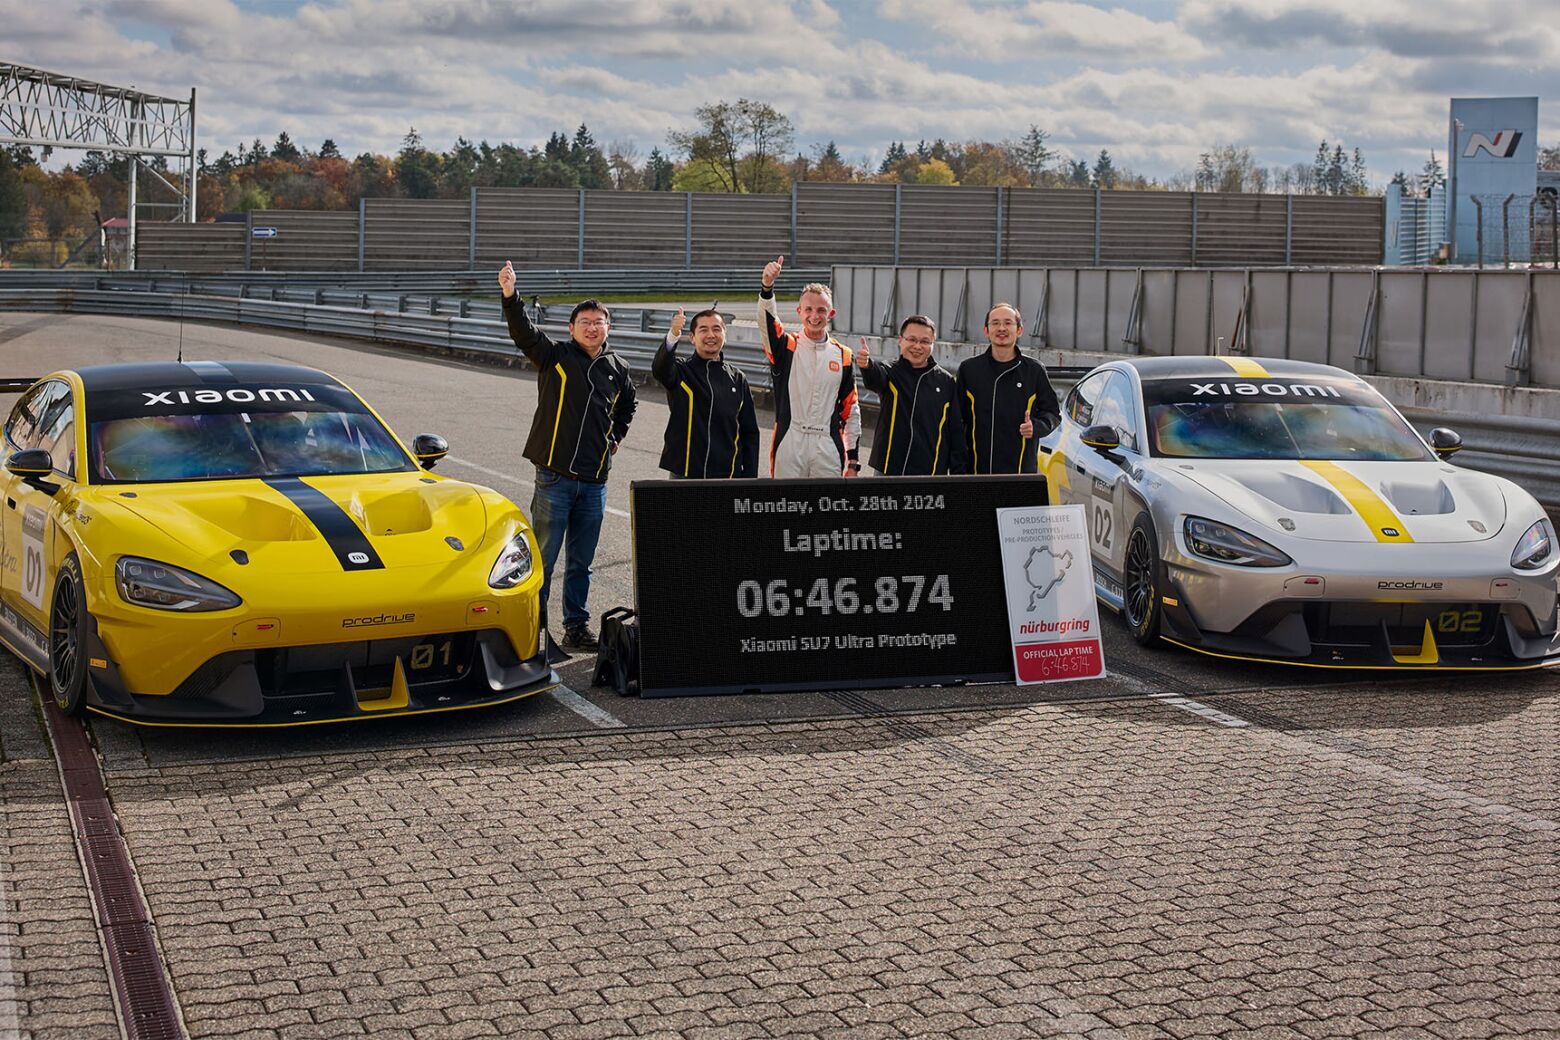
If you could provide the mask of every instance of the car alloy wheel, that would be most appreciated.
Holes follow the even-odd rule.
[[[1157,641],[1159,629],[1160,564],[1151,520],[1146,513],[1138,517],[1129,536],[1124,567],[1123,615],[1135,640],[1145,645]]]
[[[79,712],[85,700],[86,679],[85,640],[87,618],[78,559],[73,553],[61,563],[50,614],[49,648],[50,654],[50,684],[53,697],[60,710],[68,715]]]

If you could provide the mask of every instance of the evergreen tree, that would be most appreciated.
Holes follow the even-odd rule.
[[[883,160],[878,169],[878,174],[888,174],[897,163],[901,162],[909,156],[907,150],[903,142],[892,142],[889,146]]]
[[[583,122],[569,145],[568,162],[577,171],[580,187],[596,189],[613,187],[610,164]]]
[[[1446,183],[1446,177],[1441,164],[1433,149],[1429,159],[1424,165],[1421,175],[1425,188],[1430,191],[1438,190],[1444,187]]]
[[[1408,176],[1404,170],[1399,169],[1393,175],[1389,183],[1404,189],[1406,193],[1409,188]]]
[[[1323,139],[1320,143],[1312,164],[1312,179],[1313,189],[1316,194],[1328,194],[1329,172],[1329,154],[1327,141]]]
[[[1357,146],[1353,151],[1347,177],[1346,194],[1355,195],[1365,195],[1369,190],[1368,170],[1361,151]]]
[[[1015,161],[1026,171],[1029,187],[1037,187],[1041,184],[1048,165],[1054,157],[1054,153],[1046,145],[1049,134],[1032,123],[1027,133],[1012,149]]]
[[[292,141],[287,133],[282,131],[270,151],[271,158],[296,163],[302,158],[302,154]]]
[[[1092,173],[1092,182],[1095,187],[1108,190],[1115,186],[1117,179],[1117,173],[1112,160],[1107,150],[1102,149],[1097,158]]]
[[[544,149],[544,158],[565,164],[570,161],[570,140],[560,132],[554,132],[549,138]]]
[[[1086,188],[1091,186],[1090,171],[1088,164],[1082,160],[1071,160],[1068,166],[1067,182],[1071,187]]]
[[[404,197],[428,199],[437,197],[440,166],[440,158],[424,148],[421,139],[415,127],[411,127],[403,139],[401,151],[397,155],[395,166],[396,180]]]
[[[924,161],[930,159],[932,156],[931,146],[923,139],[918,142],[915,152],[915,156]]]
[[[1201,153],[1194,180],[1196,190],[1205,192],[1217,190],[1217,176],[1214,166],[1212,156],[1208,153]]]
[[[265,160],[268,154],[261,140],[257,137],[253,141],[249,151],[246,153],[243,164],[247,166],[257,165]]]
[[[652,191],[670,191],[675,173],[675,164],[656,147],[649,153],[643,177],[645,188]]]
[[[1333,195],[1343,195],[1347,189],[1348,176],[1346,165],[1346,158],[1342,145],[1338,144],[1334,148],[1329,158],[1326,173],[1327,193]]]
[[[319,158],[323,159],[342,158],[340,151],[333,139],[327,138],[322,143],[319,153]]]

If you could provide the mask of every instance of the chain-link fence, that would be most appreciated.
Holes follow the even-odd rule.
[[[1470,196],[1475,213],[1477,262],[1479,266],[1499,264],[1503,266],[1545,264],[1560,267],[1560,204],[1553,189],[1545,189],[1533,194],[1478,194]]]
[[[49,269],[72,268],[110,269],[123,268],[126,264],[124,236],[107,236],[103,238],[95,235],[86,240],[63,238],[36,237],[0,240],[0,268],[29,269]],[[105,248],[108,252],[107,263],[104,254]]]

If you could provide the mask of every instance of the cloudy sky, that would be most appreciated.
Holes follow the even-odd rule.
[[[1067,154],[1089,158],[1105,147],[1126,166],[1163,178],[1191,168],[1200,152],[1223,142],[1249,146],[1265,166],[1309,159],[1321,138],[1362,148],[1377,182],[1399,167],[1417,171],[1432,147],[1444,158],[1449,96],[1538,95],[1542,144],[1560,142],[1560,104],[1547,105],[1560,81],[1560,26],[1553,0],[1027,0],[159,0],[0,0],[0,60],[181,97],[198,87],[198,134],[213,155],[259,136],[269,144],[281,130],[311,148],[332,137],[345,153],[394,152],[412,124],[431,148],[446,149],[456,138],[538,144],[552,131],[587,123],[598,141],[633,140],[643,156],[706,101],[743,96],[771,103],[793,119],[800,150],[832,138],[849,159],[879,158],[891,140],[1017,138],[1034,122]]]

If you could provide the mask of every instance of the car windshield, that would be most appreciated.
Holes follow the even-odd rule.
[[[1181,458],[1415,461],[1434,458],[1413,430],[1368,384],[1346,378],[1310,377],[1289,381],[1281,378],[1220,381],[1145,380],[1143,388],[1152,455]]]
[[[293,391],[239,387],[119,392],[100,401],[89,398],[90,432],[90,467],[93,483],[157,482],[384,472],[411,469],[414,465],[390,434],[353,394],[339,387],[315,386]]]

